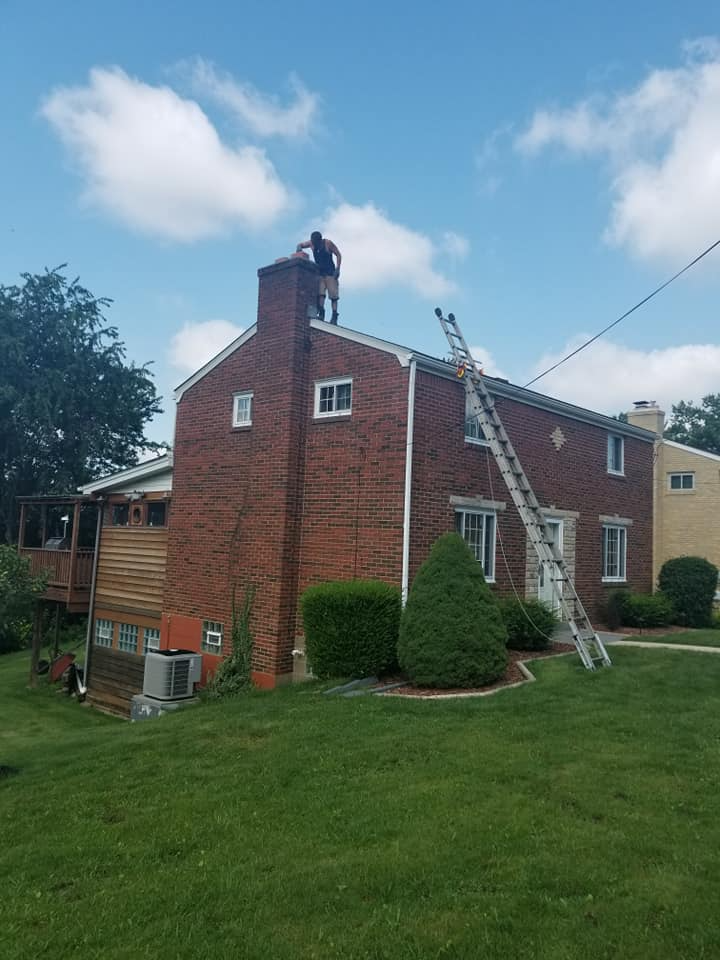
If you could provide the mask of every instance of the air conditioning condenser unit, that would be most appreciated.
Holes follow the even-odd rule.
[[[143,694],[158,700],[167,701],[178,700],[192,697],[194,693],[194,684],[201,680],[202,656],[191,651],[175,649],[159,650],[146,653],[144,671]]]

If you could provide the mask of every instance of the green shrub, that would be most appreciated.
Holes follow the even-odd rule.
[[[609,631],[617,631],[625,622],[625,610],[628,598],[630,597],[630,591],[625,589],[618,589],[610,592],[600,611],[601,616]]]
[[[720,629],[720,610],[714,609],[712,614],[711,625],[713,629]]]
[[[711,623],[714,597],[718,584],[718,568],[704,558],[684,556],[667,561],[661,569],[658,580],[660,589],[672,602],[677,623],[692,627],[704,627]]]
[[[398,655],[401,666],[414,684],[444,688],[481,686],[492,682],[502,675],[507,665],[507,634],[498,603],[486,583],[481,568],[462,537],[455,533],[448,533],[438,539],[414,580],[401,621]]]
[[[665,626],[671,623],[674,614],[673,605],[669,598],[662,593],[650,594],[640,594],[628,593],[623,605],[623,618],[622,623],[627,626],[648,628]]]
[[[508,634],[507,644],[511,649],[522,650],[537,650],[548,649],[551,645],[553,632],[558,622],[554,613],[546,604],[536,599],[520,601],[513,597],[499,600],[500,609]]]
[[[398,589],[383,582],[366,580],[327,582],[309,587],[302,595],[301,606],[305,636],[305,651],[308,664],[314,675],[321,679],[332,677],[365,677],[384,673],[396,667],[397,646],[400,616],[400,593]]]
[[[46,579],[43,575],[35,576],[30,571],[30,562],[19,555],[14,547],[0,544],[0,654],[20,649],[28,645],[32,627],[28,629],[38,599],[45,590]]]
[[[230,655],[220,662],[208,684],[208,694],[212,697],[219,698],[233,696],[246,691],[251,687],[253,638],[250,626],[250,621],[255,591],[254,586],[249,586],[245,592],[242,607],[238,608],[234,593],[232,600],[232,624],[231,629],[232,649]]]

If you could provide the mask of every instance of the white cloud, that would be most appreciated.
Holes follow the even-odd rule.
[[[377,289],[390,286],[408,287],[428,299],[448,294],[455,289],[454,284],[435,268],[432,263],[445,242],[442,237],[437,247],[426,235],[394,222],[381,210],[371,204],[361,206],[342,203],[326,212],[322,229],[323,235],[334,241],[341,251],[343,258],[341,273],[345,289]]]
[[[632,402],[639,400],[656,400],[668,414],[673,404],[682,400],[700,400],[704,395],[717,391],[720,380],[720,344],[689,344],[647,351],[631,349],[611,341],[599,340],[534,385],[531,389],[601,412],[613,415],[632,408]],[[537,375],[579,346],[587,337],[579,336],[560,351],[542,356],[535,366],[532,376]]]
[[[91,70],[88,86],[56,89],[43,103],[42,111],[70,152],[85,176],[84,200],[137,230],[172,240],[191,241],[237,227],[253,229],[268,225],[290,206],[290,195],[263,151],[249,145],[235,149],[226,146],[207,117],[196,102],[182,98],[170,88],[152,86],[130,77],[119,68]]]
[[[470,346],[470,352],[475,361],[482,369],[483,373],[489,376],[504,379],[508,379],[508,375],[498,366],[492,353],[481,346]]]
[[[187,323],[172,338],[169,349],[169,360],[174,367],[183,372],[192,373],[199,369],[233,341],[243,332],[243,328],[223,320],[210,320],[197,323]]]
[[[609,97],[596,97],[582,101],[566,109],[538,109],[529,126],[516,140],[516,149],[530,155],[555,143],[577,154],[601,154],[608,158],[612,207],[605,239],[646,259],[679,263],[717,239],[720,211],[720,44],[711,37],[685,44],[686,62],[677,69],[653,69],[635,89]]]
[[[470,248],[469,242],[467,238],[453,231],[447,231],[443,233],[442,244],[445,251],[449,256],[457,260],[464,260],[468,256]]]
[[[259,92],[250,84],[240,83],[227,73],[218,72],[211,62],[198,58],[186,67],[194,92],[201,97],[205,96],[228,109],[255,134],[262,137],[281,136],[290,138],[305,137],[310,133],[318,112],[319,97],[307,89],[298,78],[293,76],[290,80],[295,99],[289,106],[281,106],[277,100]]]

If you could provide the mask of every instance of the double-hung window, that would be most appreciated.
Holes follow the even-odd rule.
[[[468,397],[466,401],[465,418],[465,429],[464,433],[466,441],[477,444],[487,446],[488,444],[480,425],[478,416],[473,413],[472,407]]]
[[[233,427],[252,426],[252,418],[253,392],[246,391],[234,394],[233,399],[233,416],[232,423]]]
[[[352,406],[352,378],[347,378],[327,380],[315,382],[314,413],[315,418],[350,415]]]
[[[607,524],[602,527],[602,580],[608,582],[626,582],[627,527]]]
[[[495,575],[495,544],[496,518],[494,513],[485,511],[463,510],[457,510],[455,514],[457,532],[462,536],[473,552],[476,558],[480,562],[486,580],[494,583]]]
[[[607,440],[607,471],[609,474],[624,475],[624,437],[614,434],[609,434]]]

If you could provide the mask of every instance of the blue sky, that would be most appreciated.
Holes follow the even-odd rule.
[[[256,268],[290,252],[316,226],[343,250],[341,323],[440,356],[447,350],[432,308],[452,309],[486,369],[522,384],[578,342],[605,325],[720,236],[720,24],[715,3],[640,2],[487,4],[482,2],[334,5],[132,2],[114,5],[76,0],[69,6],[0,0],[0,74],[4,139],[0,162],[0,283],[62,263],[96,294],[115,300],[109,314],[135,362],[152,361],[167,412],[148,431],[155,440],[172,438],[173,387],[256,318]],[[720,250],[599,343],[537,386],[545,392],[613,414],[639,399],[658,399],[663,405],[720,391],[720,337],[717,320]]]

